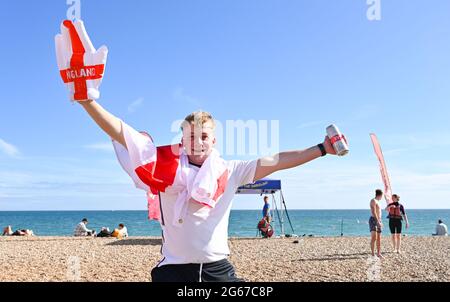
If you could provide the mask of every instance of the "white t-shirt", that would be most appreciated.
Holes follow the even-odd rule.
[[[91,231],[86,226],[84,222],[80,222],[76,227],[74,231],[74,236],[87,236],[89,231],[90,233]]]
[[[226,166],[228,170],[228,181],[225,191],[218,199],[214,207],[211,208],[196,202],[188,202],[187,213],[183,220],[180,227],[173,225],[175,211],[174,206],[179,193],[171,192],[171,186],[167,187],[166,192],[160,192],[161,226],[163,234],[163,243],[162,250],[163,258],[158,266],[170,264],[205,263],[213,262],[227,258],[230,252],[228,245],[228,224],[232,201],[238,187],[253,182],[257,164],[257,160],[247,161],[231,160],[233,161],[226,161]],[[148,148],[149,139],[143,137],[142,140],[134,134],[133,139],[127,139],[127,146],[130,150],[130,144],[137,148],[142,149]],[[200,168],[193,165],[189,165],[190,173],[197,173]],[[132,179],[136,178],[133,171],[127,171]],[[138,188],[146,189],[144,185],[139,185]],[[123,127],[124,131],[128,131],[127,127]]]
[[[127,228],[125,225],[122,229],[119,229],[119,234],[123,237],[128,237],[128,233]]]
[[[230,253],[228,245],[228,225],[230,212],[233,198],[238,187],[245,184],[252,183],[254,178],[257,161],[227,161],[227,167],[230,173],[226,189],[224,193],[218,200],[214,208],[210,208],[201,204],[193,202],[189,202],[187,213],[181,228],[175,227],[172,223],[174,212],[174,205],[178,195],[170,194],[170,188],[164,193],[160,192],[161,212],[162,218],[161,225],[163,232],[163,240],[162,253],[164,257],[158,266],[169,264],[202,263],[207,263],[225,259]],[[191,169],[198,172],[199,168],[191,165]]]
[[[448,235],[448,231],[447,226],[443,223],[439,224],[437,224],[436,229],[436,235],[441,236],[446,236]]]

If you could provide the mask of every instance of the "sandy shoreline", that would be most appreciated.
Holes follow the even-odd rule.
[[[247,281],[446,281],[450,281],[450,237],[403,237],[403,254],[393,254],[389,237],[383,237],[384,259],[380,261],[369,256],[369,237],[329,237],[327,238],[289,238],[277,239],[231,238],[229,242],[231,255],[229,259],[236,269],[237,275]],[[150,271],[160,260],[161,237],[133,237],[123,240],[107,238],[41,237],[28,238],[19,237],[0,237],[0,281],[150,281]]]

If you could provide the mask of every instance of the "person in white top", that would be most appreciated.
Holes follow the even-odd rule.
[[[439,218],[438,223],[436,226],[436,232],[432,235],[435,236],[448,236],[448,229],[446,225],[445,225],[441,219],[440,220]]]
[[[128,233],[127,228],[124,224],[120,223],[118,228],[120,236],[123,238],[124,238],[128,237]]]
[[[177,145],[156,147],[150,138],[135,130],[107,111],[95,101],[99,96],[98,89],[106,61],[106,55],[101,61],[102,66],[98,67],[99,74],[90,66],[84,66],[85,62],[96,62],[95,50],[92,45],[81,21],[76,21],[73,25],[66,20],[62,27],[62,34],[57,36],[56,41],[58,61],[63,79],[68,85],[71,98],[79,103],[97,124],[114,142],[119,161],[138,187],[159,197],[162,234],[162,261],[151,271],[152,281],[238,281],[233,266],[226,260],[230,252],[228,245],[228,222],[233,198],[238,187],[265,177],[277,171],[296,167],[328,154],[336,154],[328,137],[322,142],[307,149],[283,152],[275,155],[248,161],[232,160],[224,161],[216,149],[215,122],[212,116],[207,112],[199,111],[188,115],[183,122],[181,143]],[[167,105],[162,105],[158,109],[155,103],[155,112],[150,113],[149,117],[161,110],[171,110]],[[83,77],[87,69],[93,80]]]
[[[95,231],[89,230],[87,227],[88,221],[85,217],[76,227],[74,231],[74,236],[78,237],[87,236],[91,236],[95,235]]]

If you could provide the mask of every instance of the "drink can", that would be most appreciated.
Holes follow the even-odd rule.
[[[349,147],[346,139],[344,135],[340,132],[338,127],[336,125],[332,124],[326,128],[327,136],[328,136],[335,151],[338,156],[342,156],[346,155],[349,151]]]

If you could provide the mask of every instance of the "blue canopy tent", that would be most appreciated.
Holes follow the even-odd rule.
[[[262,179],[260,180],[259,180],[254,183],[244,185],[238,188],[237,191],[238,194],[273,194],[278,191],[281,191],[281,181],[279,180],[267,179]]]
[[[281,187],[281,180],[277,180],[264,178],[253,183],[247,184],[239,187],[236,192],[238,194],[257,194],[261,195],[266,194],[270,194],[272,197],[272,206],[271,210],[276,212],[280,226],[281,230],[281,236],[285,236],[284,227],[284,216],[286,215],[287,218],[294,235],[295,232],[290,219],[286,206]],[[276,195],[275,194],[279,191],[279,207],[277,204]],[[273,213],[271,216],[273,217]]]

